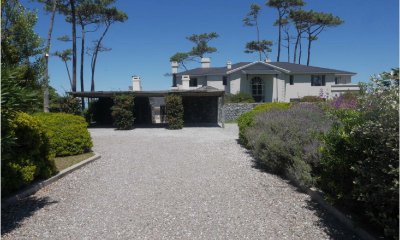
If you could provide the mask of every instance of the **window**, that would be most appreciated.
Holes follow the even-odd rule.
[[[258,102],[262,102],[263,100],[263,81],[262,79],[258,77],[254,77],[251,81],[252,87],[252,95],[255,101]]]
[[[177,77],[175,73],[174,72],[173,77],[172,81],[173,79],[172,83],[172,87],[176,87],[177,85]]]
[[[341,78],[342,77],[339,76],[335,77],[335,84],[341,84],[342,82],[341,83]]]
[[[325,75],[311,75],[311,86],[325,86]]]
[[[190,78],[189,86],[192,87],[197,87],[198,86],[197,82],[197,78],[192,78],[191,80]]]
[[[224,86],[227,85],[227,76],[223,76],[223,84]]]
[[[294,85],[294,76],[292,75],[290,75],[290,85]]]

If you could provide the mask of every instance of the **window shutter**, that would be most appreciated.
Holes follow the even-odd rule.
[[[227,85],[227,76],[223,76],[223,84],[224,86]]]
[[[325,86],[326,84],[325,79],[325,75],[322,75],[322,86]]]

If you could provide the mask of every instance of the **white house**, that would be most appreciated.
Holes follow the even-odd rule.
[[[286,102],[294,101],[305,96],[322,96],[328,98],[339,95],[348,91],[359,91],[358,84],[351,84],[351,77],[357,73],[345,71],[304,65],[285,62],[263,62],[259,61],[253,62],[241,62],[234,64],[228,61],[226,67],[211,67],[210,58],[201,58],[201,67],[178,73],[178,62],[171,62],[173,78],[172,90],[192,90],[203,87],[208,86],[223,90],[227,93],[234,94],[242,92],[251,94],[256,102],[271,102],[275,101]]]

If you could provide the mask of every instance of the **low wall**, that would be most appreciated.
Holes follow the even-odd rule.
[[[251,110],[258,105],[262,104],[264,103],[228,103],[223,106],[224,120],[224,122],[234,121],[235,120],[242,114]]]

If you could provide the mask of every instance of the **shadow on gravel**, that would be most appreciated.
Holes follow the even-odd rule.
[[[17,203],[13,205],[9,205],[1,208],[1,235],[8,233],[15,229],[19,227],[24,219],[29,217],[33,215],[37,211],[46,206],[57,203],[57,201],[52,201],[47,197],[42,198],[28,197],[28,198],[21,200]]]
[[[307,200],[305,208],[306,208],[314,212],[318,216],[319,220],[316,224],[324,230],[330,237],[330,239],[351,239],[358,240],[360,239],[354,232],[350,230],[336,219],[334,216],[329,213],[317,203],[311,200]],[[270,174],[277,175],[269,171],[266,168],[263,164],[256,160],[251,151],[245,148],[245,153],[252,157],[252,168],[256,169],[259,171]],[[282,178],[282,180],[291,185],[293,189],[301,193],[305,193],[304,190],[291,180]]]
[[[316,224],[322,228],[330,237],[330,239],[351,239],[358,240],[360,239],[354,232],[350,230],[338,221],[334,216],[330,214],[317,203],[316,203],[311,200],[307,200],[307,204],[306,208],[314,212],[318,216],[319,220]]]

